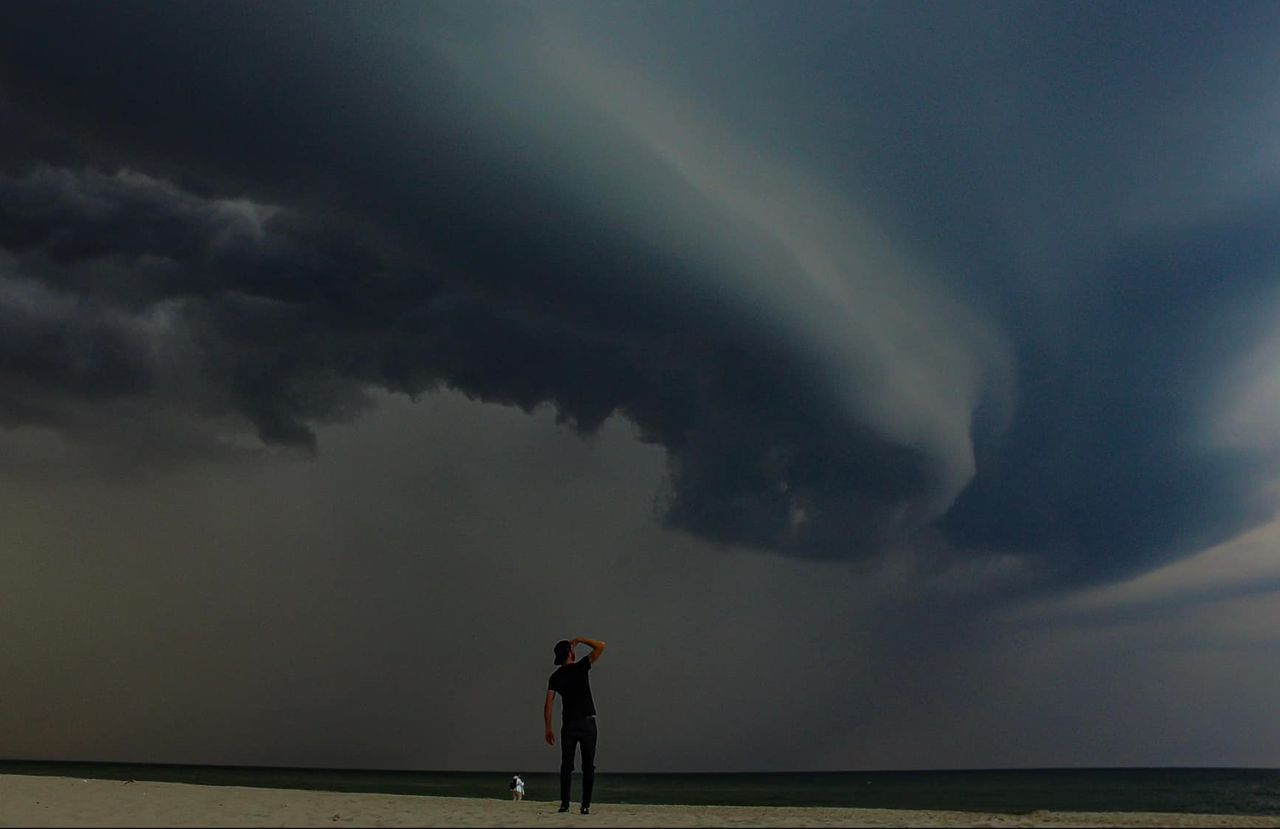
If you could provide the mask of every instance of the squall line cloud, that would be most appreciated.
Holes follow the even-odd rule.
[[[314,426],[359,416],[375,387],[416,396],[446,386],[478,399],[531,410],[546,403],[583,433],[621,415],[668,453],[668,486],[657,498],[666,523],[713,541],[804,557],[852,559],[944,538],[959,553],[1025,556],[1063,583],[1114,578],[1219,541],[1269,517],[1275,505],[1260,492],[1272,469],[1234,451],[1196,442],[1204,407],[1196,391],[1250,342],[1251,326],[1236,326],[1241,297],[1257,294],[1278,252],[1266,230],[1280,213],[1268,202],[1199,224],[1196,234],[1137,233],[1071,263],[1063,306],[1023,301],[1063,273],[993,269],[974,277],[973,263],[1016,261],[1016,243],[962,232],[1001,219],[995,202],[950,203],[954,221],[931,250],[914,252],[900,218],[906,191],[881,193],[814,176],[702,107],[695,83],[679,90],[530,8],[496,19],[490,11],[404,6],[246,9],[221,5],[64,8],[58,3],[9,9],[0,39],[1,111],[51,139],[0,141],[0,422],[11,428],[38,424],[71,433],[113,401],[145,401],[189,417],[192,430],[251,431],[264,443],[316,451]],[[944,103],[926,96],[882,115],[909,128]],[[963,160],[945,133],[919,131],[912,139]],[[962,190],[964,172],[939,171],[935,199]],[[859,119],[830,130],[833,143]]]

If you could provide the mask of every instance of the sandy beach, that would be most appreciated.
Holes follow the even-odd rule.
[[[834,808],[703,806],[597,804],[587,817],[573,811],[563,815],[549,802],[348,793],[13,775],[0,775],[0,826],[531,826],[615,827],[648,826],[751,827],[791,826],[818,827],[984,826],[1001,827],[1205,826],[1280,827],[1280,817],[1151,813],[1122,813],[1038,812],[1016,815],[959,812]]]

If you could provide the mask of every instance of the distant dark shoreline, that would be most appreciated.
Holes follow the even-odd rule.
[[[1036,811],[1108,811],[1280,815],[1280,769],[1167,767],[1163,768],[1024,769],[825,772],[680,773],[611,773],[602,768],[597,779],[597,802],[698,805],[799,806],[945,810],[1016,813]],[[162,764],[75,761],[0,760],[0,774],[11,774],[351,792],[507,799],[506,783],[512,771],[433,771]],[[519,770],[533,799],[549,799],[556,786],[555,773]]]

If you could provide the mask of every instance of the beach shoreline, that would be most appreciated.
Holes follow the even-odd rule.
[[[579,815],[576,802],[571,813],[557,813],[556,804],[542,801],[362,793],[0,774],[0,826],[535,826],[616,827],[649,826],[824,827],[985,826],[1000,827],[1135,826],[1280,827],[1280,816],[1131,812],[1036,812],[1021,814],[860,808],[652,805],[603,803],[593,806],[590,816]]]

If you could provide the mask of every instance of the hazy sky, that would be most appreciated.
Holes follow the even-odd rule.
[[[541,705],[555,640],[584,634],[610,643],[592,678],[600,711],[600,770],[771,770],[1108,765],[1279,765],[1280,525],[1280,7],[1273,3],[890,3],[18,3],[0,6],[0,623],[0,755],[21,758],[518,771],[554,770],[559,754],[542,743]]]

